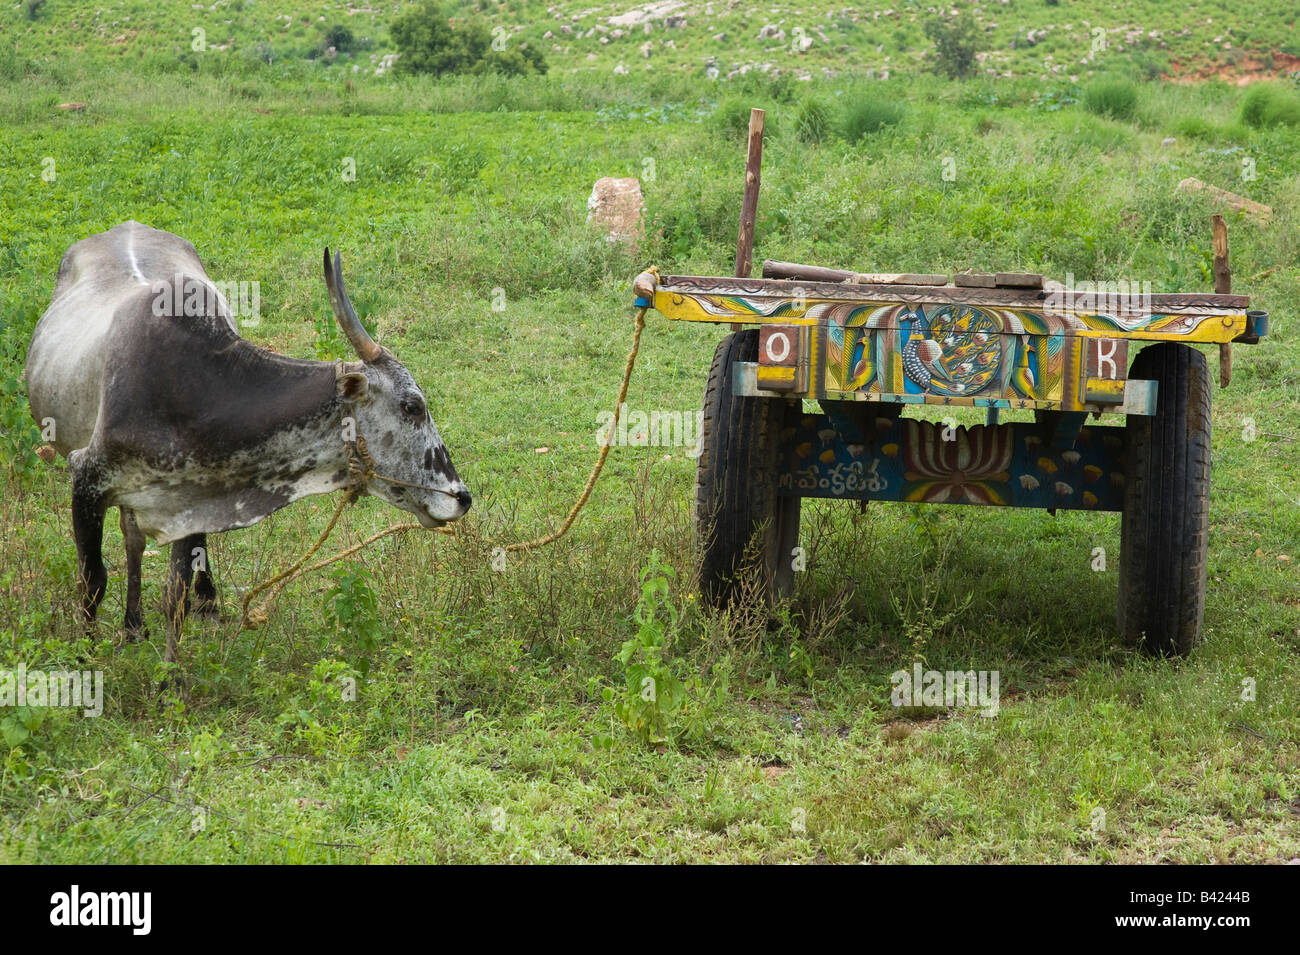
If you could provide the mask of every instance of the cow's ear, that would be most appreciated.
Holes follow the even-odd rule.
[[[368,392],[368,380],[363,372],[350,372],[340,376],[337,381],[338,394],[346,400],[356,401],[365,397]]]

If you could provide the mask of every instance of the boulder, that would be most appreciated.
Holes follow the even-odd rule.
[[[636,177],[620,178],[605,177],[596,181],[588,201],[589,214],[587,220],[602,227],[606,232],[608,241],[625,243],[634,250],[644,235],[643,217],[645,204],[639,181]]]

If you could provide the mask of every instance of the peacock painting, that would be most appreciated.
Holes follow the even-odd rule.
[[[978,394],[999,377],[1002,355],[1001,324],[996,317],[983,309],[962,305],[944,305],[927,314],[921,306],[909,311],[902,317],[908,324],[908,339],[902,351],[902,364],[905,374],[921,391],[942,395],[967,397]]]

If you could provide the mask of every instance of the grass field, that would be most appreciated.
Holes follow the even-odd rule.
[[[820,0],[762,5],[686,0],[608,3],[453,0],[441,6],[456,20],[482,18],[510,40],[537,45],[557,72],[611,76],[616,68],[626,84],[643,74],[685,73],[703,80],[712,66],[722,78],[754,71],[811,79],[871,71],[876,75],[915,73],[934,60],[923,26],[943,6],[904,1],[852,7]],[[340,24],[353,34],[356,49],[319,63],[333,73],[389,71],[385,56],[396,52],[387,28],[403,4],[306,3],[295,0],[219,0],[209,4],[151,3],[143,0],[48,0],[29,16],[27,2],[13,2],[0,12],[0,27],[18,52],[44,66],[76,70],[83,64],[194,70],[206,68],[202,59],[272,62],[300,61],[320,55],[327,29]],[[1221,1],[1106,3],[1093,0],[992,0],[969,5],[982,35],[980,69],[983,75],[1078,79],[1115,66],[1174,76],[1277,74],[1300,68],[1295,6],[1285,0],[1256,0],[1247,16],[1237,14]]]
[[[249,861],[1284,862],[1300,856],[1300,545],[1300,351],[1290,314],[1300,292],[1300,127],[1247,125],[1235,83],[1136,82],[1137,106],[1120,120],[1084,108],[1087,74],[1042,79],[1035,48],[1009,45],[1030,27],[1117,19],[1102,3],[986,5],[1014,74],[951,83],[922,73],[920,27],[850,24],[806,84],[749,73],[715,83],[700,75],[704,54],[751,63],[762,50],[709,39],[798,18],[834,30],[830,5],[762,14],[688,12],[675,49],[654,55],[628,77],[585,76],[590,62],[612,69],[617,50],[554,52],[545,78],[408,79],[290,56],[162,65],[189,37],[189,4],[98,6],[53,1],[30,22],[19,4],[0,14],[0,463],[0,668],[103,670],[104,716],[54,709],[0,712],[0,862]],[[884,271],[1016,270],[1151,282],[1155,291],[1210,289],[1209,201],[1173,189],[1191,175],[1274,207],[1266,226],[1230,216],[1234,285],[1273,315],[1273,332],[1256,348],[1236,348],[1233,384],[1214,393],[1214,482],[1205,643],[1184,661],[1153,661],[1122,648],[1114,630],[1119,517],[974,508],[804,505],[808,569],[778,615],[721,616],[700,606],[691,580],[694,461],[679,447],[617,447],[580,523],[556,546],[494,566],[493,547],[555,526],[585,482],[631,335],[631,277],[649,262],[676,273],[731,272],[748,105],[770,110],[755,256]],[[301,555],[333,510],[334,499],[315,498],[211,543],[227,621],[187,626],[188,703],[160,695],[164,553],[144,558],[149,643],[121,645],[122,554],[115,518],[105,524],[111,580],[96,642],[78,632],[66,468],[40,463],[20,377],[25,347],[68,245],[131,217],[191,239],[215,279],[261,283],[261,322],[245,331],[254,342],[303,358],[341,355],[318,267],[321,246],[341,247],[353,301],[416,376],[476,505],[455,536],[402,534],[287,589],[262,630],[238,632],[240,592]],[[632,410],[693,412],[721,328],[671,324],[652,314],[628,402]],[[900,716],[890,704],[890,674],[920,658],[932,669],[1000,670],[1003,708],[995,719],[961,708]],[[275,1],[202,11],[231,56],[262,41],[302,53],[346,8]],[[658,739],[644,740],[621,718],[639,610],[666,622],[649,662],[683,687]],[[586,222],[586,199],[598,176],[641,176],[649,234],[637,254],[608,243]],[[1232,47],[1262,52],[1287,10],[1276,2],[1232,21]],[[369,498],[348,512],[331,550],[406,517]],[[1168,54],[1189,75],[1227,61],[1192,48],[1220,34],[1190,19]],[[539,38],[555,16],[524,16],[545,6],[508,4],[487,14]],[[1124,20],[1172,35],[1179,27],[1168,6],[1125,7]],[[809,102],[821,103],[833,130],[816,143],[800,136]],[[836,133],[881,104],[886,118],[854,141]],[[1131,51],[1111,50],[1110,76],[1145,75]],[[870,52],[880,42],[904,68],[884,81]],[[669,607],[643,594],[642,576],[666,580]],[[374,28],[374,53],[386,52],[383,16],[353,13]]]

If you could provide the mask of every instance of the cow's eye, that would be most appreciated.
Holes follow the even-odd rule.
[[[413,398],[407,398],[402,400],[400,407],[403,413],[408,416],[414,418],[423,418],[426,412],[423,403],[417,399]]]

